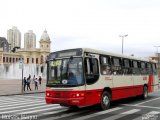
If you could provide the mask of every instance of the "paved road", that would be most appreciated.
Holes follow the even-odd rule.
[[[22,119],[29,120],[29,116],[31,120],[36,120],[34,119],[43,120],[160,120],[160,92],[155,92],[157,93],[151,94],[147,100],[142,100],[139,98],[131,98],[114,102],[111,104],[111,108],[110,109],[105,111],[101,111],[95,106],[76,109],[69,109],[66,107],[62,107],[58,105],[45,105],[44,94],[42,93],[26,95],[0,96],[0,119],[7,120],[18,120]],[[153,119],[147,119],[145,118],[150,118],[149,117]]]

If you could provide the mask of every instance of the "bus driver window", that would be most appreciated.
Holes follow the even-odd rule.
[[[88,84],[92,84],[96,82],[98,80],[99,76],[98,64],[98,60],[95,58],[85,58],[84,65],[85,65],[85,69],[86,83]]]

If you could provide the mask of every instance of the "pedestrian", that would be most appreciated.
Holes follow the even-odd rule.
[[[25,76],[23,80],[24,84],[24,92],[27,84],[27,80]]]
[[[35,85],[35,90],[38,90],[38,82],[37,77],[34,81]]]
[[[42,79],[40,75],[39,77],[39,85],[41,85],[41,84]]]
[[[28,76],[27,81],[27,91],[29,89],[31,91],[30,83],[31,81]]]
[[[28,78],[31,79],[31,76],[30,73]]]
[[[36,78],[34,74],[33,78],[33,82],[31,83],[35,83]]]

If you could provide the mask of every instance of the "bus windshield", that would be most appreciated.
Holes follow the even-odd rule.
[[[82,59],[83,58],[73,57],[69,57],[71,58],[58,59],[52,60],[54,61],[49,61],[48,66],[49,64],[48,69],[48,73],[49,77],[48,75],[47,85],[61,86],[62,84],[62,86],[67,85],[65,86],[70,85],[80,85],[84,84],[83,74]]]

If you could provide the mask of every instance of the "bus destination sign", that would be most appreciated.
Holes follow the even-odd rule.
[[[75,51],[68,51],[64,52],[60,52],[58,55],[58,57],[62,57],[71,56],[76,56],[77,54],[77,52]]]

